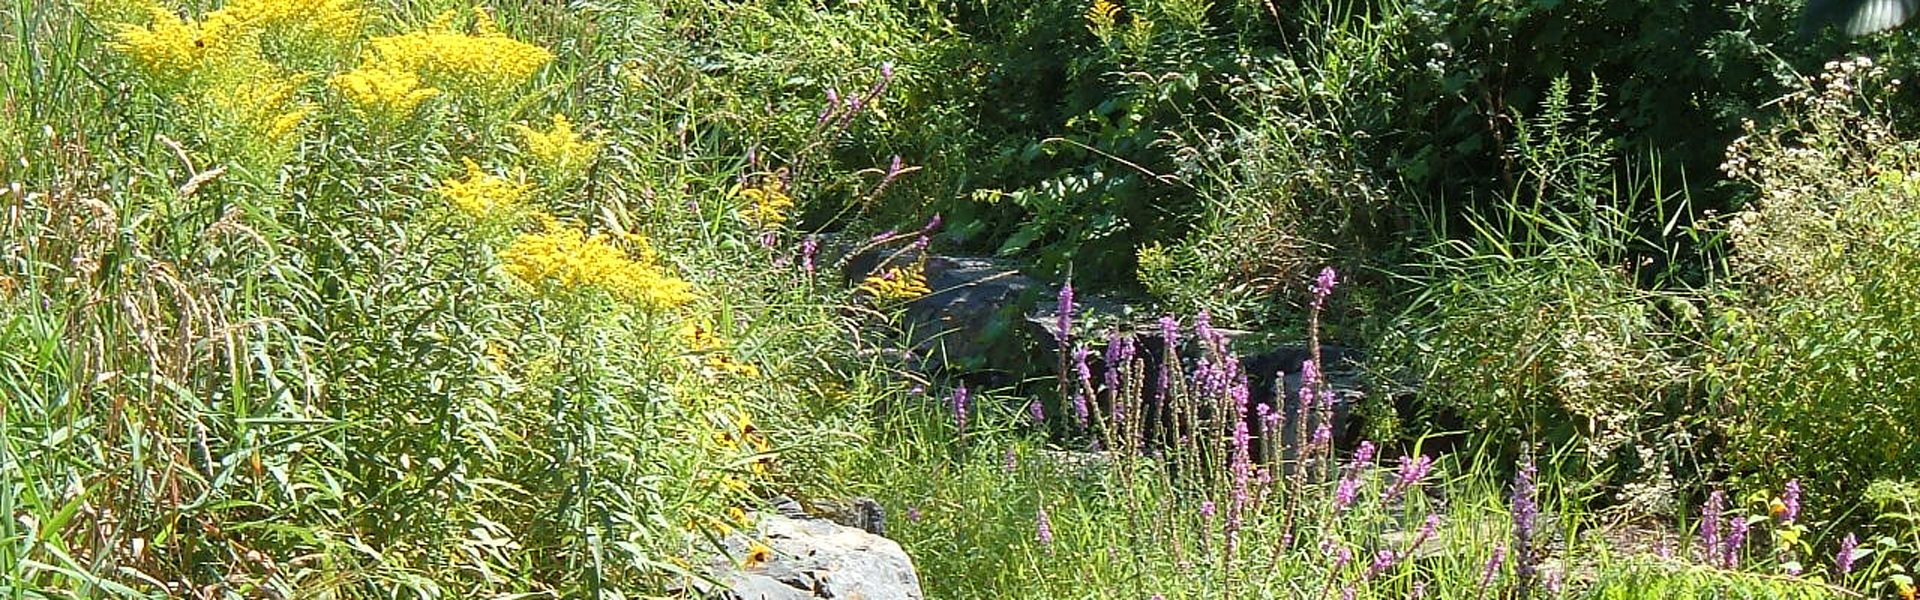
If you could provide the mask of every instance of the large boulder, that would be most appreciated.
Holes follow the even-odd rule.
[[[717,556],[710,564],[713,581],[695,585],[705,596],[730,600],[803,600],[814,599],[863,600],[919,599],[924,597],[911,559],[897,543],[863,529],[807,515],[788,504],[778,512],[760,514],[752,533],[735,533],[722,540],[726,556]],[[759,557],[752,557],[758,543],[770,551]]]

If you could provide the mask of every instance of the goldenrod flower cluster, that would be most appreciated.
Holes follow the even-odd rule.
[[[569,174],[587,166],[598,153],[600,146],[597,142],[588,141],[576,132],[571,122],[564,114],[556,114],[552,116],[550,127],[544,132],[528,126],[516,124],[512,127],[522,134],[526,150],[547,168],[562,174]]]
[[[434,190],[445,196],[460,210],[477,220],[488,221],[519,213],[524,207],[526,197],[531,188],[528,184],[516,182],[500,176],[485,172],[479,165],[470,159],[465,159],[466,179],[450,178],[444,181]]]
[[[148,6],[152,22],[150,26],[120,25],[110,46],[131,58],[150,78],[162,81],[175,81],[187,78],[209,67],[217,66],[225,57],[231,56],[253,40],[254,29],[242,19],[225,11],[215,11],[199,21],[185,19],[162,6]]]
[[[857,289],[881,300],[911,300],[931,293],[926,280],[922,267],[917,264],[907,267],[891,267],[880,273],[866,277]]]
[[[1110,0],[1095,0],[1090,6],[1085,16],[1091,29],[1097,33],[1104,33],[1112,28],[1116,23],[1121,12],[1121,7]]]
[[[291,27],[316,33],[333,40],[343,41],[358,35],[362,16],[352,0],[236,0],[196,21],[183,18],[164,6],[149,0],[143,6],[152,22],[147,26],[121,24],[111,46],[132,58],[150,77],[170,81],[190,76],[205,69],[224,67],[224,59],[236,55],[257,55],[258,37],[264,30]]]
[[[334,41],[346,41],[358,36],[361,30],[362,13],[358,8],[356,0],[231,0],[220,12],[231,14],[252,27],[262,29],[285,27],[295,27]]]
[[[795,206],[794,200],[784,192],[778,180],[770,178],[767,182],[759,186],[746,188],[739,191],[739,196],[749,201],[741,210],[741,217],[754,226],[770,229],[785,223],[789,218],[788,212]]]
[[[454,31],[451,22],[456,13],[450,11],[441,15],[423,30],[392,36],[375,37],[370,40],[371,50],[363,62],[362,68],[414,73],[432,87],[456,95],[468,95],[485,99],[495,98],[528,81],[536,71],[552,60],[553,55],[546,49],[512,39],[498,31],[489,13],[483,9],[474,9],[475,34],[468,34]]]
[[[606,234],[588,235],[579,229],[561,224],[548,217],[543,231],[520,235],[502,253],[505,269],[515,277],[543,293],[600,290],[620,300],[655,309],[674,307],[693,300],[692,284],[663,273],[643,238],[635,236],[628,240],[634,251],[630,253],[613,243]]]
[[[282,147],[292,142],[300,124],[317,109],[315,105],[297,99],[295,95],[300,85],[307,81],[305,76],[295,75],[288,77],[262,77],[245,85],[223,86],[212,90],[205,96],[209,106],[220,120],[237,129],[236,134],[245,137],[251,137],[272,147]]]
[[[419,76],[411,72],[378,66],[363,66],[332,77],[329,81],[358,111],[383,124],[394,124],[408,119],[422,102],[440,94],[440,90],[424,86]]]

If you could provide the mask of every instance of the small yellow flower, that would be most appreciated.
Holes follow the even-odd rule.
[[[773,550],[769,547],[761,542],[755,541],[750,546],[744,560],[746,568],[751,568],[760,566],[770,561],[773,557]],[[1905,600],[1912,600],[1910,597]]]
[[[545,132],[523,125],[513,125],[514,129],[521,133],[527,151],[547,167],[561,173],[571,173],[588,166],[599,151],[600,143],[587,141],[575,131],[572,124],[565,115],[555,113],[552,117],[550,125]]]
[[[529,185],[484,172],[478,164],[470,159],[463,159],[466,169],[466,179],[445,179],[435,191],[445,196],[461,211],[478,220],[491,220],[515,213],[523,207],[527,193],[531,189]]]
[[[785,193],[777,179],[770,179],[768,183],[755,187],[744,188],[737,194],[748,201],[747,205],[741,209],[741,217],[753,226],[769,229],[780,226],[789,220],[788,212],[795,206],[794,200]]]
[[[736,506],[726,509],[728,517],[735,523],[741,526],[747,526],[752,524],[751,516],[742,508]]]
[[[880,300],[909,300],[921,297],[930,293],[922,268],[917,264],[910,267],[892,267],[880,273],[866,277],[857,289]]]

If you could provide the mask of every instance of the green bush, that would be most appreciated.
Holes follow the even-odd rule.
[[[1729,282],[1717,304],[1710,375],[1727,407],[1727,458],[1736,474],[1774,481],[1798,476],[1823,498],[1847,503],[1875,479],[1920,471],[1920,448],[1911,435],[1920,413],[1920,368],[1910,357],[1920,354],[1920,288],[1910,284],[1920,273],[1920,145],[1896,131],[1887,117],[1895,90],[1884,71],[1863,58],[1833,63],[1805,90],[1784,98],[1781,125],[1751,130],[1728,150],[1726,172],[1755,189],[1754,201],[1726,222],[1731,248]]]

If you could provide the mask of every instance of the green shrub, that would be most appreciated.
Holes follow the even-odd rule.
[[[1920,288],[1911,284],[1920,272],[1920,145],[1897,132],[1886,117],[1895,90],[1883,71],[1862,58],[1832,63],[1814,84],[1781,100],[1784,115],[1779,125],[1751,130],[1729,149],[1725,167],[1729,175],[1753,187],[1754,201],[1726,223],[1732,249],[1729,284],[1717,305],[1711,377],[1726,403],[1727,460],[1737,475],[1773,481],[1799,476],[1820,498],[1850,502],[1875,478],[1910,474],[1920,469],[1920,446],[1912,440],[1913,423],[1920,419],[1920,368],[1909,358],[1920,354]]]

